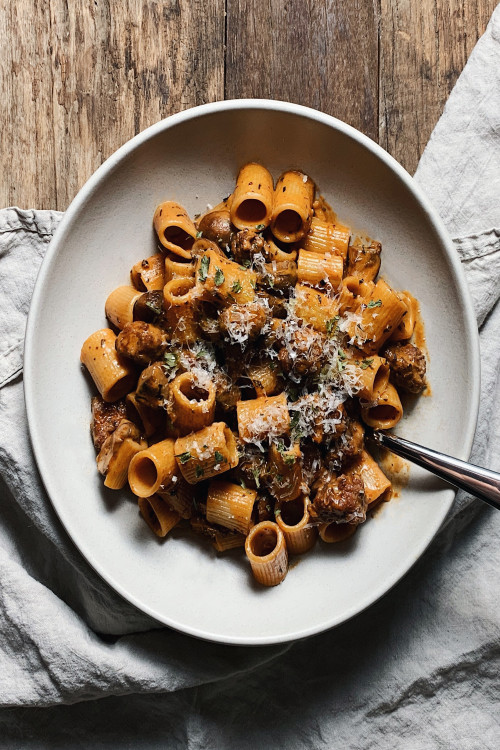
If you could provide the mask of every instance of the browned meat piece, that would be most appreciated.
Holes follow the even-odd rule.
[[[233,234],[233,228],[231,224],[229,209],[225,209],[215,210],[202,216],[198,224],[198,230],[202,233],[203,237],[213,242],[225,245],[230,244]]]
[[[151,324],[137,320],[136,322],[128,323],[119,334],[116,340],[116,349],[120,355],[124,356],[143,366],[147,365],[162,357],[167,345],[167,339],[165,333],[159,328]]]
[[[256,523],[259,523],[263,521],[275,521],[274,508],[274,502],[269,496],[265,495],[259,495],[254,506],[255,515]]]
[[[302,489],[303,493],[308,495],[314,483],[320,474],[322,467],[322,459],[320,449],[316,444],[306,443],[301,445],[302,457],[302,475],[303,485]]]
[[[281,297],[274,296],[263,290],[259,289],[257,292],[258,297],[267,301],[271,317],[278,319],[286,319],[288,312],[286,305],[286,301]]]
[[[426,375],[426,362],[424,354],[419,348],[412,344],[392,344],[385,347],[381,356],[386,358],[390,366],[390,375],[391,379],[396,386],[411,393],[420,393],[426,386],[425,373]]]
[[[139,378],[136,390],[136,396],[137,400],[146,404],[154,409],[164,408],[168,395],[169,383],[165,372],[165,368],[161,362],[155,362],[143,370]]]
[[[150,323],[157,323],[162,316],[163,312],[163,292],[160,290],[146,292],[140,296],[134,304],[133,317],[134,321],[142,321]]]
[[[222,333],[226,335],[232,342],[242,343],[256,339],[267,321],[267,316],[266,311],[260,303],[250,303],[245,305],[231,305],[219,314],[219,327]]]
[[[241,393],[240,389],[223,370],[217,368],[211,375],[216,391],[216,404],[221,407],[222,411],[225,413],[236,407],[236,403],[241,399]]]
[[[289,375],[294,376],[299,379],[306,375],[313,376],[319,372],[324,364],[325,350],[325,337],[321,334],[307,327],[296,329],[288,338],[287,345],[282,347],[278,354],[279,360],[283,371]]]
[[[261,452],[256,446],[238,441],[239,445],[240,460],[238,465],[232,472],[235,481],[243,483],[245,487],[259,490],[267,486],[269,479],[267,471],[267,465],[266,454]]]
[[[244,265],[248,265],[251,261],[254,255],[261,253],[265,254],[266,250],[266,243],[261,234],[249,229],[240,230],[232,239],[231,246],[231,252],[235,261],[240,264]]]
[[[364,430],[361,424],[357,420],[348,418],[345,423],[345,429],[339,436],[326,455],[325,462],[329,466],[337,468],[349,465],[353,460],[357,458],[364,448]]]
[[[275,261],[264,264],[263,268],[257,268],[257,287],[259,288],[288,296],[290,289],[294,287],[297,282],[297,265],[295,261],[289,261]]]
[[[124,401],[118,401],[114,403],[107,403],[99,396],[94,396],[91,401],[91,410],[92,414],[91,425],[91,433],[95,450],[99,452],[104,442],[118,426],[121,420],[126,417],[126,407]]]
[[[118,449],[125,440],[130,438],[135,441],[141,442],[141,433],[137,426],[127,419],[122,419],[116,428],[106,439],[102,445],[96,459],[98,471],[101,475],[106,476],[108,472],[111,462],[117,453]],[[145,449],[147,446],[146,441],[143,441]]]
[[[352,275],[364,280],[365,282],[374,280],[378,273],[380,267],[381,261],[380,257],[382,248],[380,242],[372,240],[368,244],[364,244],[357,238],[354,243],[348,247],[348,258],[346,275]]]
[[[217,524],[213,524],[209,522],[202,516],[194,516],[190,518],[190,526],[194,532],[211,540],[213,545],[218,552],[222,552],[237,547],[244,546],[245,539],[244,535],[221,526]]]
[[[342,433],[345,429],[346,412],[343,404],[338,402],[338,398],[333,390],[325,389],[323,393],[315,392],[304,395],[290,405],[290,409],[292,429],[298,439],[309,437],[316,444],[322,443],[325,438],[331,439]]]
[[[316,493],[310,508],[311,517],[315,520],[320,522],[355,523],[359,524],[365,521],[366,517],[367,501],[365,497],[363,481],[360,476],[353,474],[345,474],[338,476],[329,471],[324,470],[314,486]]]
[[[218,318],[219,314],[219,308],[211,302],[203,301],[198,301],[197,306],[197,321],[203,333],[205,338],[213,342],[217,342],[220,338],[220,331]]]

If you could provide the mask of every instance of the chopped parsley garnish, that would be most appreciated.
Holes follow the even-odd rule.
[[[241,280],[237,280],[235,281],[234,281],[232,286],[230,290],[236,294],[239,294],[242,290],[242,285],[240,281]]]
[[[164,363],[168,368],[172,369],[177,366],[178,359],[177,361],[177,356],[175,353],[171,352],[166,352],[163,357]]]
[[[242,479],[240,479],[240,486],[244,489],[246,489],[246,485],[244,480]]]
[[[196,476],[196,478],[199,478],[203,476],[204,475],[204,471],[202,467],[198,465],[197,465],[195,470]]]
[[[260,488],[259,470],[258,468],[254,468],[252,471],[252,472],[257,490],[258,489]]]
[[[279,508],[275,508],[274,512],[275,516],[276,517],[280,515],[281,515],[281,509]]]
[[[380,299],[376,300],[372,300],[367,304],[367,308],[371,309],[374,308],[382,306],[382,300]]]
[[[338,359],[343,360],[347,359],[346,358],[346,355],[344,350],[343,349],[339,349],[338,352]]]
[[[265,225],[263,224],[258,224],[257,226],[256,224],[255,230],[259,232],[263,231],[265,229]]]
[[[198,231],[196,234],[196,238],[198,239],[202,237],[202,231]]]
[[[187,451],[183,453],[175,456],[178,458],[180,463],[183,464],[187,463],[192,457],[189,451]]]
[[[283,459],[286,466],[290,466],[294,465],[296,460],[296,456],[291,453],[287,453],[283,455]]]
[[[214,282],[216,287],[218,287],[222,285],[225,279],[225,277],[222,271],[219,267],[216,267],[216,269],[214,277]]]
[[[210,258],[206,255],[204,255],[201,260],[198,275],[200,281],[202,282],[206,281],[210,264]]]
[[[268,276],[267,279],[268,283],[271,288],[275,288],[274,287],[275,282],[273,277],[272,276]]]
[[[222,454],[219,451],[215,450],[214,457],[217,464],[225,463],[227,461],[226,460]]]
[[[329,335],[333,335],[335,332],[337,328],[338,321],[340,320],[340,316],[336,315],[335,317],[326,321],[326,331]]]
[[[373,359],[364,359],[360,364],[361,369],[366,370],[364,369],[370,368],[373,362]]]
[[[340,360],[338,360],[337,365],[338,370],[341,374],[346,369],[346,365],[344,361]]]
[[[243,260],[240,266],[243,270],[249,269],[251,265],[251,261],[248,259],[244,259],[246,260]]]

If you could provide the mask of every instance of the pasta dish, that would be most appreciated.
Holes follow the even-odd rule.
[[[371,238],[352,236],[317,190],[312,178],[295,169],[284,172],[276,181],[264,166],[251,162],[240,169],[233,194],[194,220],[180,204],[168,200],[157,207],[152,221],[159,245],[157,253],[133,265],[130,284],[113,289],[104,306],[109,326],[90,335],[81,349],[81,359],[100,394],[92,398],[91,432],[97,455],[97,466],[107,488],[119,490],[128,484],[144,520],[158,537],[165,537],[174,527],[208,537],[218,552],[243,546],[255,580],[268,587],[280,583],[287,575],[289,555],[305,553],[319,541],[333,544],[351,537],[376,505],[390,496],[391,483],[365,446],[365,426],[389,430],[402,418],[401,392],[418,394],[427,386],[425,353],[412,342],[419,306],[409,291],[395,291],[379,275],[382,245]]]

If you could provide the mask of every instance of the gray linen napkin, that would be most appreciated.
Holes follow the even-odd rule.
[[[461,493],[444,527],[425,556],[396,588],[366,612],[334,630],[288,647],[244,649],[205,644],[165,629],[124,602],[101,581],[75,550],[54,514],[40,482],[28,440],[22,392],[22,348],[25,320],[36,272],[61,215],[54,211],[0,210],[0,673],[0,746],[10,747],[46,747],[61,743],[71,747],[123,746],[185,748],[327,747],[332,748],[492,748],[500,746],[497,715],[500,632],[498,612],[500,557],[500,516]],[[467,276],[480,328],[483,372],[481,412],[472,458],[500,471],[500,396],[498,380],[500,357],[500,114],[500,11],[498,7],[458,82],[422,158],[416,176],[449,227]]]

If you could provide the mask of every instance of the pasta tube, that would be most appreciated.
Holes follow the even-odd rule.
[[[338,223],[333,223],[325,221],[319,218],[313,218],[311,222],[310,228],[302,243],[303,248],[307,251],[322,253],[339,254],[344,261],[346,260],[348,251],[350,232],[348,227]]]
[[[358,474],[363,479],[365,496],[369,508],[373,506],[379,500],[389,491],[392,485],[377,463],[367,451],[363,450],[360,457],[350,471]]]
[[[403,413],[403,408],[396,388],[389,382],[384,391],[377,396],[376,404],[361,409],[362,418],[365,423],[375,429],[380,429],[385,430],[393,427],[401,420]]]
[[[347,273],[367,281],[373,281],[376,277],[380,267],[381,261],[380,257],[382,248],[381,243],[373,240],[369,240],[363,243],[358,237],[355,241],[348,249],[348,260]]]
[[[159,430],[165,417],[165,412],[162,410],[154,409],[136,397],[136,392],[131,392],[126,397],[127,413],[132,421],[142,427],[144,433],[147,437],[151,437],[155,432]]]
[[[199,431],[177,439],[175,443],[175,455],[179,469],[186,481],[190,484],[194,484],[226,471],[237,466],[239,460],[235,437],[227,425],[223,422],[217,422]]]
[[[285,540],[287,549],[290,554],[301,554],[311,549],[316,542],[318,534],[317,527],[311,524],[308,508],[308,501],[307,497],[303,495],[299,495],[294,501],[280,503],[276,517],[276,522],[283,533]]]
[[[279,501],[291,501],[300,495],[302,480],[302,469],[300,460],[302,456],[299,443],[294,444],[288,449],[281,443],[272,443],[269,450],[269,471],[271,478],[269,492]]]
[[[171,508],[182,518],[186,519],[191,518],[193,511],[193,490],[192,486],[188,484],[182,476],[176,475],[167,489],[158,492],[161,498],[166,501]]]
[[[273,205],[273,178],[266,168],[256,163],[250,163],[242,167],[238,175],[230,211],[230,216],[232,224],[241,230],[248,228],[262,230],[270,224]]]
[[[171,280],[166,283],[163,290],[164,305],[166,313],[166,320],[173,338],[184,344],[192,344],[200,338],[199,328],[196,319],[196,313],[193,302],[196,294],[195,280],[191,277],[179,277]]]
[[[161,290],[165,284],[164,263],[163,254],[158,253],[135,264],[131,270],[131,280],[134,287],[142,292],[149,291]]]
[[[245,304],[254,300],[257,275],[254,271],[244,268],[238,264],[223,257],[217,251],[209,249],[198,258],[196,266],[196,280],[198,294],[205,299],[220,298],[223,302]]]
[[[390,368],[385,359],[376,355],[363,358],[363,356],[356,355],[353,359],[350,359],[350,364],[356,365],[357,387],[357,396],[366,401],[374,402],[385,390],[389,382]]]
[[[165,490],[171,485],[176,474],[177,467],[174,455],[174,439],[165,439],[136,454],[130,464],[128,472],[128,479],[131,490],[137,497],[150,497],[160,491]]]
[[[127,474],[130,462],[137,453],[147,447],[147,443],[140,435],[137,427],[128,420],[124,419],[104,442],[96,459],[98,470],[105,478],[104,485],[109,488],[117,490],[123,488],[127,481]]]
[[[306,323],[310,325],[317,331],[324,333],[330,332],[332,326],[332,322],[337,318],[339,311],[339,304],[338,300],[331,299],[324,294],[301,284],[297,284],[295,288],[295,296],[294,309],[296,316],[302,319]]]
[[[167,253],[165,257],[165,283],[179,277],[194,277],[195,271],[195,265],[193,261],[188,262],[171,253]]]
[[[270,233],[268,231],[265,236],[267,245],[266,256],[269,262],[276,261],[277,263],[287,261],[295,261],[297,257],[297,250],[291,245],[287,245],[287,249],[285,250],[279,247]]]
[[[134,288],[129,286],[120,286],[113,291],[108,297],[105,304],[105,315],[112,325],[121,330],[124,328],[127,323],[133,322],[134,318],[134,307],[137,300],[142,296],[141,292]]]
[[[334,223],[336,222],[336,215],[329,203],[326,200],[323,195],[319,195],[315,200],[313,204],[314,217],[319,219],[325,222]]]
[[[326,286],[332,289],[337,289],[341,283],[343,272],[343,262],[341,257],[337,254],[325,253],[318,253],[301,249],[299,253],[297,267],[297,273],[298,283],[320,288]]]
[[[389,341],[401,341],[410,339],[413,334],[415,328],[418,311],[418,304],[415,298],[407,291],[403,291],[398,293],[399,295],[406,305],[406,311],[403,315],[402,320],[390,336]]]
[[[245,551],[250,563],[254,578],[264,586],[274,586],[282,582],[286,576],[288,569],[288,555],[284,536],[282,531],[278,525],[270,521],[263,521],[252,528],[247,536],[245,544]]]
[[[118,354],[115,348],[116,334],[110,329],[101,329],[87,338],[82,347],[80,356],[82,364],[86,367],[105,402],[113,402],[118,400],[134,388],[136,379],[135,371],[129,363]]]
[[[222,552],[240,547],[244,547],[245,543],[245,535],[234,532],[236,533],[226,533],[226,534],[216,531],[213,538],[212,543],[217,552]]]
[[[158,537],[163,538],[176,526],[180,519],[180,516],[168,506],[166,502],[157,495],[147,498],[138,497],[138,505],[141,515],[150,528]]]
[[[257,497],[257,490],[247,489],[227,481],[215,480],[209,484],[206,506],[206,517],[208,521],[246,535],[251,527],[252,521],[251,517],[254,504]]]
[[[319,524],[319,535],[322,540],[327,543],[336,543],[344,541],[351,537],[358,528],[358,524],[330,522],[332,523]]]
[[[279,376],[277,366],[272,360],[255,360],[249,363],[246,368],[246,373],[251,381],[256,393],[258,397],[275,395],[277,391],[282,390],[281,380]]]
[[[351,324],[349,332],[356,346],[364,351],[372,353],[376,352],[389,337],[399,324],[407,308],[406,304],[392,288],[383,280],[379,280],[373,288],[370,294],[363,302],[360,308],[360,321]]]
[[[287,171],[279,178],[275,189],[271,223],[271,231],[278,240],[287,243],[296,242],[306,235],[310,228],[313,211],[312,204],[314,198],[315,186],[313,181],[306,175],[297,171]]]
[[[161,204],[156,208],[153,220],[153,224],[161,244],[168,250],[181,257],[191,259],[191,249],[197,234],[196,227],[189,217],[185,209],[177,203],[172,201],[168,201]]]
[[[212,423],[214,418],[216,394],[215,387],[208,377],[202,385],[195,374],[191,372],[185,372],[175,378],[170,385],[169,394],[169,414],[175,427],[184,435],[191,432],[195,432]]]
[[[288,433],[290,429],[290,416],[288,411],[286,395],[282,393],[276,396],[268,397],[260,397],[252,400],[240,401],[236,403],[239,437],[246,442],[260,442],[267,438],[278,437]]]

